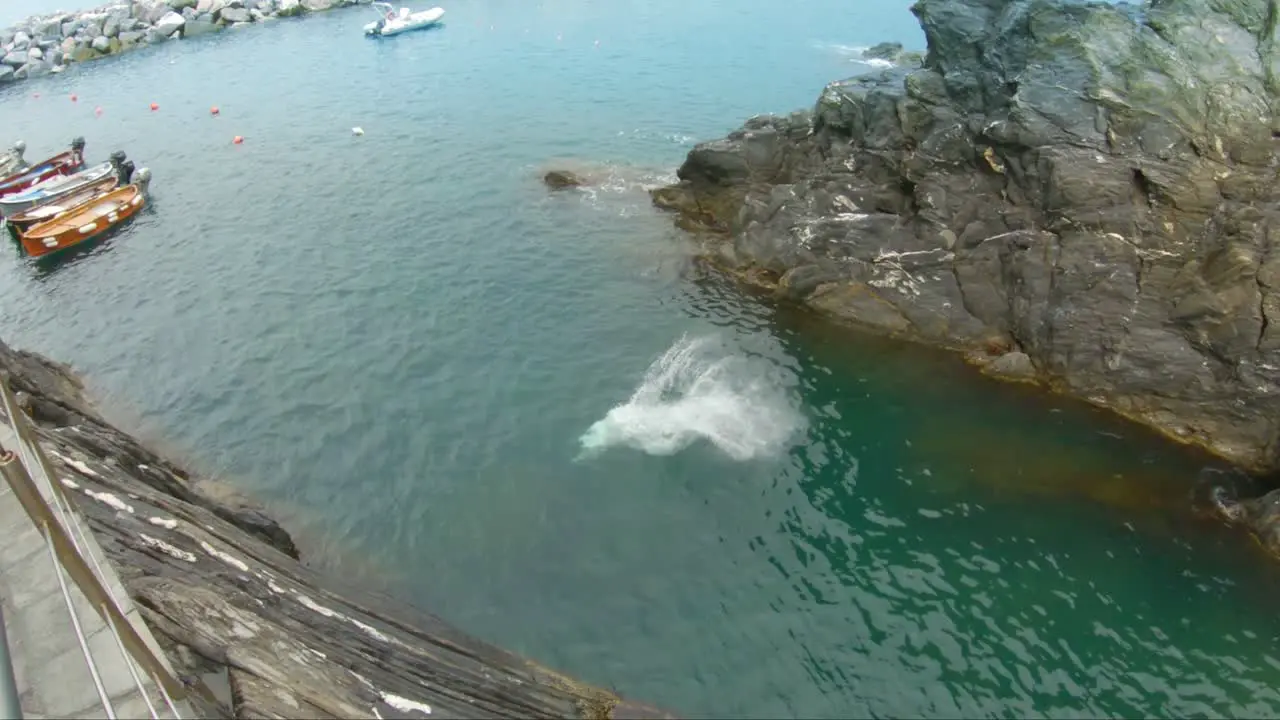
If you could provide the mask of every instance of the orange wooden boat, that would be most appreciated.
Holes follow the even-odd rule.
[[[52,219],[31,227],[19,236],[25,252],[31,257],[39,258],[74,247],[101,235],[119,226],[136,214],[145,206],[146,196],[144,189],[137,184],[130,184],[97,197]]]
[[[28,209],[6,218],[5,224],[14,240],[20,240],[21,234],[36,225],[58,217],[99,196],[116,189],[120,184],[120,176],[112,175],[101,179],[75,192],[62,197],[53,202]]]

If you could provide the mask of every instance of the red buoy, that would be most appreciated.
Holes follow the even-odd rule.
[[[238,145],[243,143],[244,138],[241,136],[236,135],[233,139],[233,144],[237,144]]]
[[[212,106],[210,109],[210,114],[214,116],[216,116],[220,114],[220,109],[216,106]]]
[[[152,111],[156,111],[160,108],[158,104],[154,102],[150,104],[150,110]]]
[[[103,113],[103,107],[99,106],[95,108],[94,112],[96,116],[101,116]]]
[[[76,94],[71,94],[69,99],[73,102],[77,102],[78,98]]]

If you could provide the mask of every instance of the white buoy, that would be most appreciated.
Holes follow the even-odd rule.
[[[363,129],[357,126],[352,128],[352,134],[356,136],[362,136],[365,134]]]

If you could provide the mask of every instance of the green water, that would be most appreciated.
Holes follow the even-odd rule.
[[[1259,716],[1280,713],[1276,566],[1247,535],[1205,515],[1197,499],[1226,478],[1209,461],[1088,408],[980,378],[952,356],[863,338],[698,270],[689,241],[650,207],[645,189],[669,180],[694,139],[720,136],[750,114],[808,106],[825,82],[866,68],[850,61],[854,47],[892,39],[921,43],[906,3],[796,2],[783,13],[761,2],[620,3],[471,1],[449,7],[447,28],[380,43],[359,37],[360,14],[343,12],[168,45],[0,90],[0,125],[27,142],[33,160],[84,134],[91,163],[120,148],[153,173],[154,202],[126,232],[50,267],[0,252],[0,330],[5,340],[75,364],[113,413],[207,471],[237,482],[283,514],[318,567],[381,587],[478,635],[565,671],[690,717]],[[548,193],[539,173],[569,163],[597,182],[588,192]]]

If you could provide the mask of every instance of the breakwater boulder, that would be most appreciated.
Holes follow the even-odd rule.
[[[0,32],[0,84],[64,70],[68,65],[113,55],[140,47],[216,32],[225,28],[356,5],[368,5],[372,0],[119,0],[113,3],[85,11],[32,17]]]
[[[678,184],[653,191],[654,203],[677,213],[680,226],[702,233],[712,260],[784,295],[865,329],[959,350],[994,374],[1038,382],[1114,410],[1259,472],[1280,470],[1280,187],[1275,182],[1280,138],[1279,0],[1155,0],[1142,4],[1044,0],[920,0],[912,8],[928,38],[925,58],[827,85],[810,111],[751,119],[727,137],[695,146],[678,172]]]
[[[7,373],[19,405],[30,419],[61,483],[84,516],[107,557],[181,679],[191,686],[198,717],[315,718],[536,717],[594,718],[671,717],[658,709],[628,701],[465,635],[437,618],[360,587],[352,587],[305,567],[290,535],[266,513],[220,486],[193,476],[104,420],[86,400],[80,380],[65,366],[0,344],[0,371]]]

